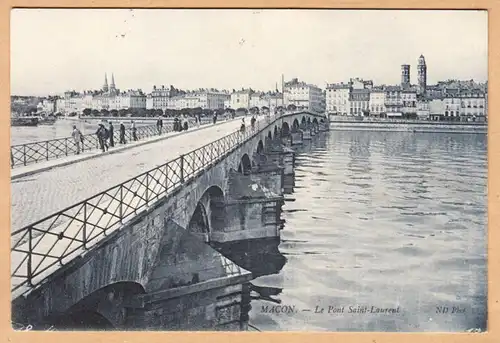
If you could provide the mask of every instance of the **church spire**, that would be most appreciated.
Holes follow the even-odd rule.
[[[114,73],[112,73],[111,88],[115,89],[113,88],[117,87],[115,85],[114,77]]]
[[[107,92],[109,88],[108,88],[107,73],[105,73],[105,79],[103,87],[103,91],[106,92]]]

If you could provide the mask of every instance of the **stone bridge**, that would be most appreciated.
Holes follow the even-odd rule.
[[[285,114],[259,122],[254,134],[178,188],[174,193],[162,198],[137,215],[120,229],[107,236],[89,251],[66,264],[53,273],[38,287],[13,300],[13,322],[40,327],[53,326],[57,329],[90,329],[207,330],[245,330],[250,299],[248,282],[252,279],[252,273],[238,266],[227,257],[227,248],[241,241],[279,237],[283,224],[280,218],[285,177],[294,174],[294,152],[290,147],[328,129],[329,124],[324,115],[307,112]],[[241,250],[233,254],[245,254]]]

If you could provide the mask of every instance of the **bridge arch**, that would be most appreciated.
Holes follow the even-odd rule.
[[[109,320],[99,313],[95,311],[89,311],[83,310],[81,311],[76,311],[67,313],[54,317],[49,320],[49,324],[53,326],[56,330],[60,331],[71,330],[112,330],[117,329]]]
[[[290,128],[287,122],[283,122],[283,124],[281,130],[281,135],[282,137],[287,136],[290,134]]]
[[[292,124],[292,131],[295,132],[299,130],[300,126],[298,119],[294,119],[293,123]]]
[[[314,125],[318,125],[318,121],[317,118],[314,118],[312,121],[312,122]]]
[[[222,230],[224,226],[225,222],[224,199],[224,194],[221,188],[217,186],[210,186],[205,191],[198,202],[189,222],[188,227],[191,232],[200,233],[208,233],[217,230]]]
[[[278,138],[278,134],[280,130],[278,130],[278,126],[275,125],[273,133],[273,139],[277,139]]]
[[[307,121],[305,116],[303,116],[301,120],[301,127],[305,127],[307,125]]]
[[[262,140],[259,140],[256,151],[258,155],[259,154],[262,154],[264,151],[264,144]]]
[[[123,326],[125,322],[125,313],[123,304],[126,300],[139,294],[144,294],[145,290],[142,285],[134,281],[119,281],[105,286],[89,294],[70,307],[64,312],[51,315],[47,318],[47,322],[54,326],[58,330],[72,329],[86,330],[104,329],[111,330],[119,328]]]
[[[242,157],[238,168],[238,172],[243,174],[246,175],[250,174],[252,166],[252,164],[249,156],[245,153]]]
[[[272,136],[272,132],[270,131],[268,131],[267,138],[269,138],[271,141],[273,137]],[[267,147],[267,142],[266,145]]]

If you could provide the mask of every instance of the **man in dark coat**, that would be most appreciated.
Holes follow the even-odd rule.
[[[110,147],[114,147],[114,128],[112,123],[110,120],[109,125],[109,129],[108,127],[109,135],[109,142]]]
[[[125,135],[125,126],[122,121],[120,124],[120,144],[126,144]]]

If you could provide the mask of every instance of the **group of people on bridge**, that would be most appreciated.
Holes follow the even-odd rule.
[[[115,147],[114,134],[114,127],[112,122],[110,121],[107,128],[104,123],[100,123],[96,132],[97,140],[98,138],[99,148],[104,152],[109,150],[109,147]],[[76,125],[73,125],[72,137],[75,143],[76,149],[76,154],[79,154],[84,151],[84,136],[81,132]],[[119,129],[119,144],[125,144],[127,143],[125,135],[126,135],[126,128],[123,122],[120,122]],[[138,141],[137,132],[137,128],[133,120],[130,127],[133,141]],[[162,128],[163,124],[161,120],[157,121],[157,127],[160,135]]]

